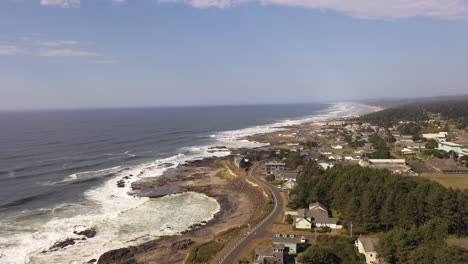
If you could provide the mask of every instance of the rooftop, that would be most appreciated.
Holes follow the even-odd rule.
[[[294,235],[280,234],[275,234],[273,237],[273,243],[279,244],[277,243],[284,244],[297,243],[298,237]]]
[[[368,237],[359,237],[358,239],[362,244],[365,252],[374,252],[375,250],[375,248],[378,242],[378,238]]]
[[[463,147],[463,145],[452,142],[439,142],[439,144],[444,145],[450,146],[453,147]]]

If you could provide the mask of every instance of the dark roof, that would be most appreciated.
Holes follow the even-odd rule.
[[[452,159],[445,159],[433,158],[426,161],[426,163],[430,166],[440,171],[445,171],[449,172],[451,171],[464,172],[468,172],[468,168],[460,166]]]
[[[297,171],[280,171],[276,173],[275,172],[275,176],[277,176],[281,178],[296,179],[299,174],[299,172]]]
[[[272,239],[274,244],[286,244],[297,243],[298,237],[295,235],[279,234],[275,234]]]

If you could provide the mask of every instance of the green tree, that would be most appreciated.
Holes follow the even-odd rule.
[[[295,153],[288,156],[285,161],[285,166],[290,169],[294,169],[298,166],[303,164],[303,161],[301,156],[299,153]]]
[[[300,261],[305,264],[338,264],[339,262],[339,258],[332,252],[326,248],[322,247],[318,245],[312,245],[312,246],[308,248],[304,254],[300,257]]]
[[[438,147],[438,143],[437,141],[433,139],[430,139],[426,142],[425,147],[427,149],[434,149]]]

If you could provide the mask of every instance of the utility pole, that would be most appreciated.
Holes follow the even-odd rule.
[[[350,229],[351,233],[351,238],[353,235],[353,225],[351,221],[351,225]]]

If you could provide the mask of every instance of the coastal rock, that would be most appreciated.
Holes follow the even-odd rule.
[[[58,250],[58,249],[66,247],[70,245],[74,245],[75,243],[75,239],[69,238],[68,238],[65,240],[56,242],[50,249],[51,250]]]
[[[184,250],[188,249],[191,245],[195,243],[195,242],[189,239],[185,239],[183,240],[174,242],[171,244],[171,248],[174,250]]]
[[[113,250],[107,252],[100,256],[99,261],[98,259],[98,264],[118,264],[122,263],[129,264],[136,264],[137,262],[133,259],[135,252],[135,250],[128,248],[123,248],[119,249]]]
[[[121,188],[125,187],[125,182],[122,178],[121,180],[117,181],[117,187]]]
[[[83,235],[87,237],[87,238],[91,238],[95,236],[97,232],[93,229],[85,229],[85,230],[77,232],[78,231],[74,231],[74,234],[81,235]]]
[[[87,262],[88,263],[94,263],[98,261],[96,259],[92,259]]]

